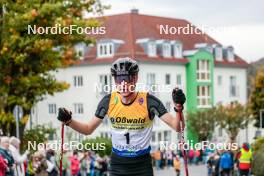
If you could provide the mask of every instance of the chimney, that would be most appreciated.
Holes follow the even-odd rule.
[[[133,8],[132,10],[131,8],[131,13],[134,14],[138,14],[139,10],[135,8]]]

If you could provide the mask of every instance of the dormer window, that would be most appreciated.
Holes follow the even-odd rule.
[[[171,57],[171,47],[170,43],[163,43],[162,48],[162,53],[163,57]]]
[[[228,46],[226,50],[227,54],[226,52],[227,56],[228,61],[229,61],[233,62],[234,60],[234,48],[231,46],[229,46],[229,48]]]
[[[114,46],[112,42],[107,42],[109,43],[98,43],[97,46],[97,57],[101,58],[106,57],[113,57],[114,55]]]
[[[79,43],[75,45],[75,50],[77,54],[80,58],[81,59],[85,58],[84,57],[85,51],[86,53],[87,48],[85,44],[86,43]]]
[[[183,57],[182,54],[182,43],[180,42],[176,42],[174,45],[174,57],[177,58],[182,58]]]
[[[216,47],[215,45],[215,59],[218,61],[222,61],[223,59],[223,51],[221,46],[217,45]]]
[[[148,43],[148,56],[151,57],[155,57],[157,54],[157,50],[156,43],[153,41],[152,41]]]

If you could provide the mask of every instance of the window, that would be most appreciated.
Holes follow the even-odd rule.
[[[216,48],[215,46],[215,59],[219,61],[222,61],[223,57],[223,53],[222,48],[221,46],[217,46]]]
[[[166,85],[170,85],[170,81],[171,83],[170,78],[170,74],[166,74],[165,77],[165,83]]]
[[[99,43],[97,46],[97,56],[100,57],[112,57],[114,54],[114,47],[113,43]]]
[[[156,77],[154,76],[157,76],[153,73],[147,73],[147,86],[149,90],[150,93],[156,93],[154,92],[156,89]]]
[[[222,85],[222,76],[220,75],[218,75],[217,80],[217,85],[220,86]]]
[[[83,57],[85,53],[86,47],[85,43],[79,43],[75,45],[75,50],[77,54],[80,58],[81,59],[83,59]]]
[[[221,137],[223,136],[223,131],[221,127],[219,127],[218,132],[218,136]]]
[[[112,75],[105,74],[101,74],[103,75],[99,75],[99,82],[100,86],[99,84],[100,88],[100,94],[104,95],[111,92],[112,81],[111,76]]]
[[[74,113],[77,114],[83,114],[84,110],[83,108],[83,104],[81,103],[74,103]]]
[[[171,102],[169,101],[167,102],[166,102],[165,106],[168,112],[172,111],[171,110]]]
[[[167,141],[171,141],[171,131],[164,131],[164,140]]]
[[[181,74],[177,74],[176,77],[176,85],[179,86],[181,85]]]
[[[176,43],[174,46],[174,57],[177,58],[182,58],[182,44],[180,43]]]
[[[56,114],[57,113],[57,109],[56,104],[48,104],[48,110],[49,114]]]
[[[226,53],[227,51],[227,57],[228,61],[229,61],[233,62],[234,60],[234,48],[231,46],[228,47]]]
[[[198,60],[197,65],[197,80],[200,81],[210,81],[210,71],[209,60]]]
[[[197,103],[198,107],[203,108],[212,106],[211,105],[210,89],[210,86],[197,86]]]
[[[152,142],[155,142],[156,140],[156,132],[153,131],[152,134]]]
[[[101,132],[100,135],[100,137],[105,138],[110,138],[110,136],[108,132]]]
[[[234,97],[238,96],[239,89],[238,88],[237,83],[236,85],[237,80],[236,82],[236,77],[234,76],[230,76],[230,96]]]
[[[162,133],[160,132],[158,132],[158,141],[162,141]]]
[[[74,76],[74,87],[79,87],[83,86],[83,77],[81,76]]]
[[[156,55],[156,49],[157,51],[156,47],[156,43],[155,42],[151,42],[149,43],[148,44],[148,55],[151,57],[155,57]]]
[[[165,43],[162,45],[163,57],[171,57],[171,47],[170,43]]]

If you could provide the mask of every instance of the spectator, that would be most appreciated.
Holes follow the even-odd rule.
[[[74,150],[73,155],[70,159],[71,163],[71,175],[73,176],[77,176],[80,170],[80,163],[78,159],[78,153],[79,152],[75,151]]]
[[[46,154],[47,164],[49,166],[48,173],[49,176],[57,176],[58,174],[58,169],[57,167],[55,154],[54,150],[50,150],[52,149],[48,150]]]
[[[195,153],[193,149],[190,149],[188,155],[189,161],[191,165],[193,162],[193,158],[194,160]]]
[[[7,170],[7,166],[6,162],[2,156],[0,154],[0,176],[5,176],[6,170]]]
[[[221,175],[224,176],[229,176],[230,174],[231,168],[232,170],[233,163],[230,152],[226,151],[224,151],[221,156],[220,159],[220,165]]]
[[[25,176],[24,162],[27,160],[27,156],[29,153],[27,150],[22,156],[19,151],[20,147],[20,141],[19,139],[15,137],[11,137],[9,141],[10,143],[9,150],[10,150],[13,157],[16,165],[14,175],[17,176]]]
[[[220,162],[220,153],[217,151],[214,156],[214,163],[213,168],[214,176],[219,176],[219,172]]]
[[[156,150],[158,151],[154,152],[155,165],[157,170],[160,170],[161,168],[161,155],[162,155],[160,150]]]
[[[90,175],[90,166],[91,162],[89,154],[89,152],[85,151],[84,151],[83,155],[84,153],[84,155],[80,162],[81,164],[81,171],[80,169],[81,176],[85,176]]]
[[[12,156],[11,152],[9,150],[9,138],[7,137],[1,137],[0,142],[0,154],[4,159],[6,161],[7,167],[5,174],[5,176],[14,176],[14,158]]]
[[[173,152],[172,151],[168,151],[166,152],[167,156],[167,166],[169,167],[173,166]]]
[[[242,147],[237,155],[237,158],[239,162],[238,165],[240,176],[248,176],[250,173],[252,158],[252,152],[250,148],[250,145],[248,143],[244,143],[242,146]]]
[[[176,176],[180,176],[181,165],[180,161],[179,156],[175,155],[177,156],[174,157],[173,164],[176,174]]]
[[[33,161],[33,167],[35,174],[35,175],[40,176],[48,176],[48,171],[47,173],[48,166],[47,162],[44,156],[41,152],[37,152],[34,154]]]
[[[207,167],[208,173],[207,171],[208,175],[209,176],[213,176],[213,172],[214,160],[213,156],[210,156],[208,160],[207,161]]]
[[[102,176],[106,176],[107,174],[107,158],[106,157],[102,158],[102,159],[101,163],[100,163],[102,167],[101,167],[100,171],[100,175]]]
[[[68,157],[68,152],[67,150],[63,150],[64,156],[63,155],[62,166],[62,176],[69,176],[70,174],[70,169],[69,171],[70,166],[69,155]],[[57,162],[60,163],[60,154],[58,154],[57,157]]]

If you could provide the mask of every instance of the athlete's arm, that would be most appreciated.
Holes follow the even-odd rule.
[[[86,123],[80,122],[76,120],[73,119],[71,123],[69,125],[71,128],[83,134],[88,135],[92,134],[93,131],[101,124],[102,120],[102,119],[99,118],[95,116],[87,122]]]
[[[180,131],[180,120],[179,113],[176,114],[176,118],[175,118],[169,113],[168,112],[165,107],[160,100],[156,97],[150,94],[149,93],[147,97],[148,101],[148,107],[150,118],[152,119],[156,116],[154,115],[159,115],[157,116],[161,118],[160,119],[172,128],[178,132]]]
[[[70,119],[70,121],[68,124],[71,128],[81,133],[86,135],[90,135],[101,123],[108,110],[109,103],[110,99],[110,94],[108,95],[106,95],[99,103],[94,117],[87,122],[86,123],[80,122],[76,120],[72,119]],[[69,112],[66,113],[70,114]],[[63,121],[62,119],[59,120]],[[62,116],[64,115],[59,115]],[[62,118],[64,117],[59,117]]]
[[[176,113],[176,118],[171,115],[170,113],[168,113],[164,114],[164,115],[160,117],[160,119],[172,128],[178,132],[180,132],[180,120],[179,120],[180,118],[179,113]],[[183,121],[183,130],[184,128],[184,119]]]

